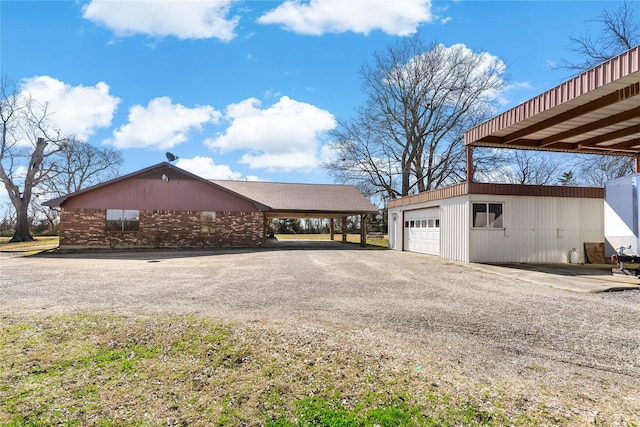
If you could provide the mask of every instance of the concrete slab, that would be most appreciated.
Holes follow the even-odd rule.
[[[613,276],[611,270],[614,265],[602,264],[530,264],[511,263],[507,264],[470,264],[473,268],[507,277],[575,292],[590,293],[626,290],[640,290],[640,279],[635,277],[627,277]]]

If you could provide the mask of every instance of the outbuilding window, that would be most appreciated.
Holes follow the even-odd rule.
[[[106,214],[106,225],[105,227],[106,231],[117,231],[115,232],[135,231],[139,231],[139,210],[111,209],[107,209]]]
[[[472,223],[473,228],[487,228],[500,229],[504,228],[503,215],[503,203],[473,203],[472,207],[473,213]]]

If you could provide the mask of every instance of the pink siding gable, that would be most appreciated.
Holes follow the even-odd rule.
[[[77,193],[63,202],[62,206],[67,209],[81,208],[88,209],[115,209],[166,210],[219,211],[246,212],[259,211],[258,207],[250,201],[216,185],[183,173],[176,169],[167,167],[155,169],[144,174],[131,176],[127,178],[109,183],[84,192]],[[161,179],[164,173],[168,180]]]

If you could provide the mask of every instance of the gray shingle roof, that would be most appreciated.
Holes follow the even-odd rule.
[[[377,213],[378,209],[354,186],[350,185],[326,184],[313,184],[279,183],[256,181],[239,181],[211,180],[211,182],[257,202],[270,208],[275,211],[286,212],[311,212],[334,213]]]

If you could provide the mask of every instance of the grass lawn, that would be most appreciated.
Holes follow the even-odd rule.
[[[524,410],[498,390],[493,391],[444,387],[433,382],[438,374],[420,366],[397,366],[391,357],[355,351],[348,343],[332,343],[329,337],[311,340],[287,329],[260,329],[249,324],[237,325],[209,319],[163,315],[145,316],[125,316],[77,314],[54,317],[5,315],[0,318],[0,426],[81,425],[114,426],[215,425],[220,426],[444,426],[570,425],[571,421],[553,417],[544,407]]]
[[[59,240],[58,236],[36,236],[34,241],[28,242],[9,243],[10,237],[0,237],[0,250],[22,248],[34,246],[49,245],[58,245]]]

